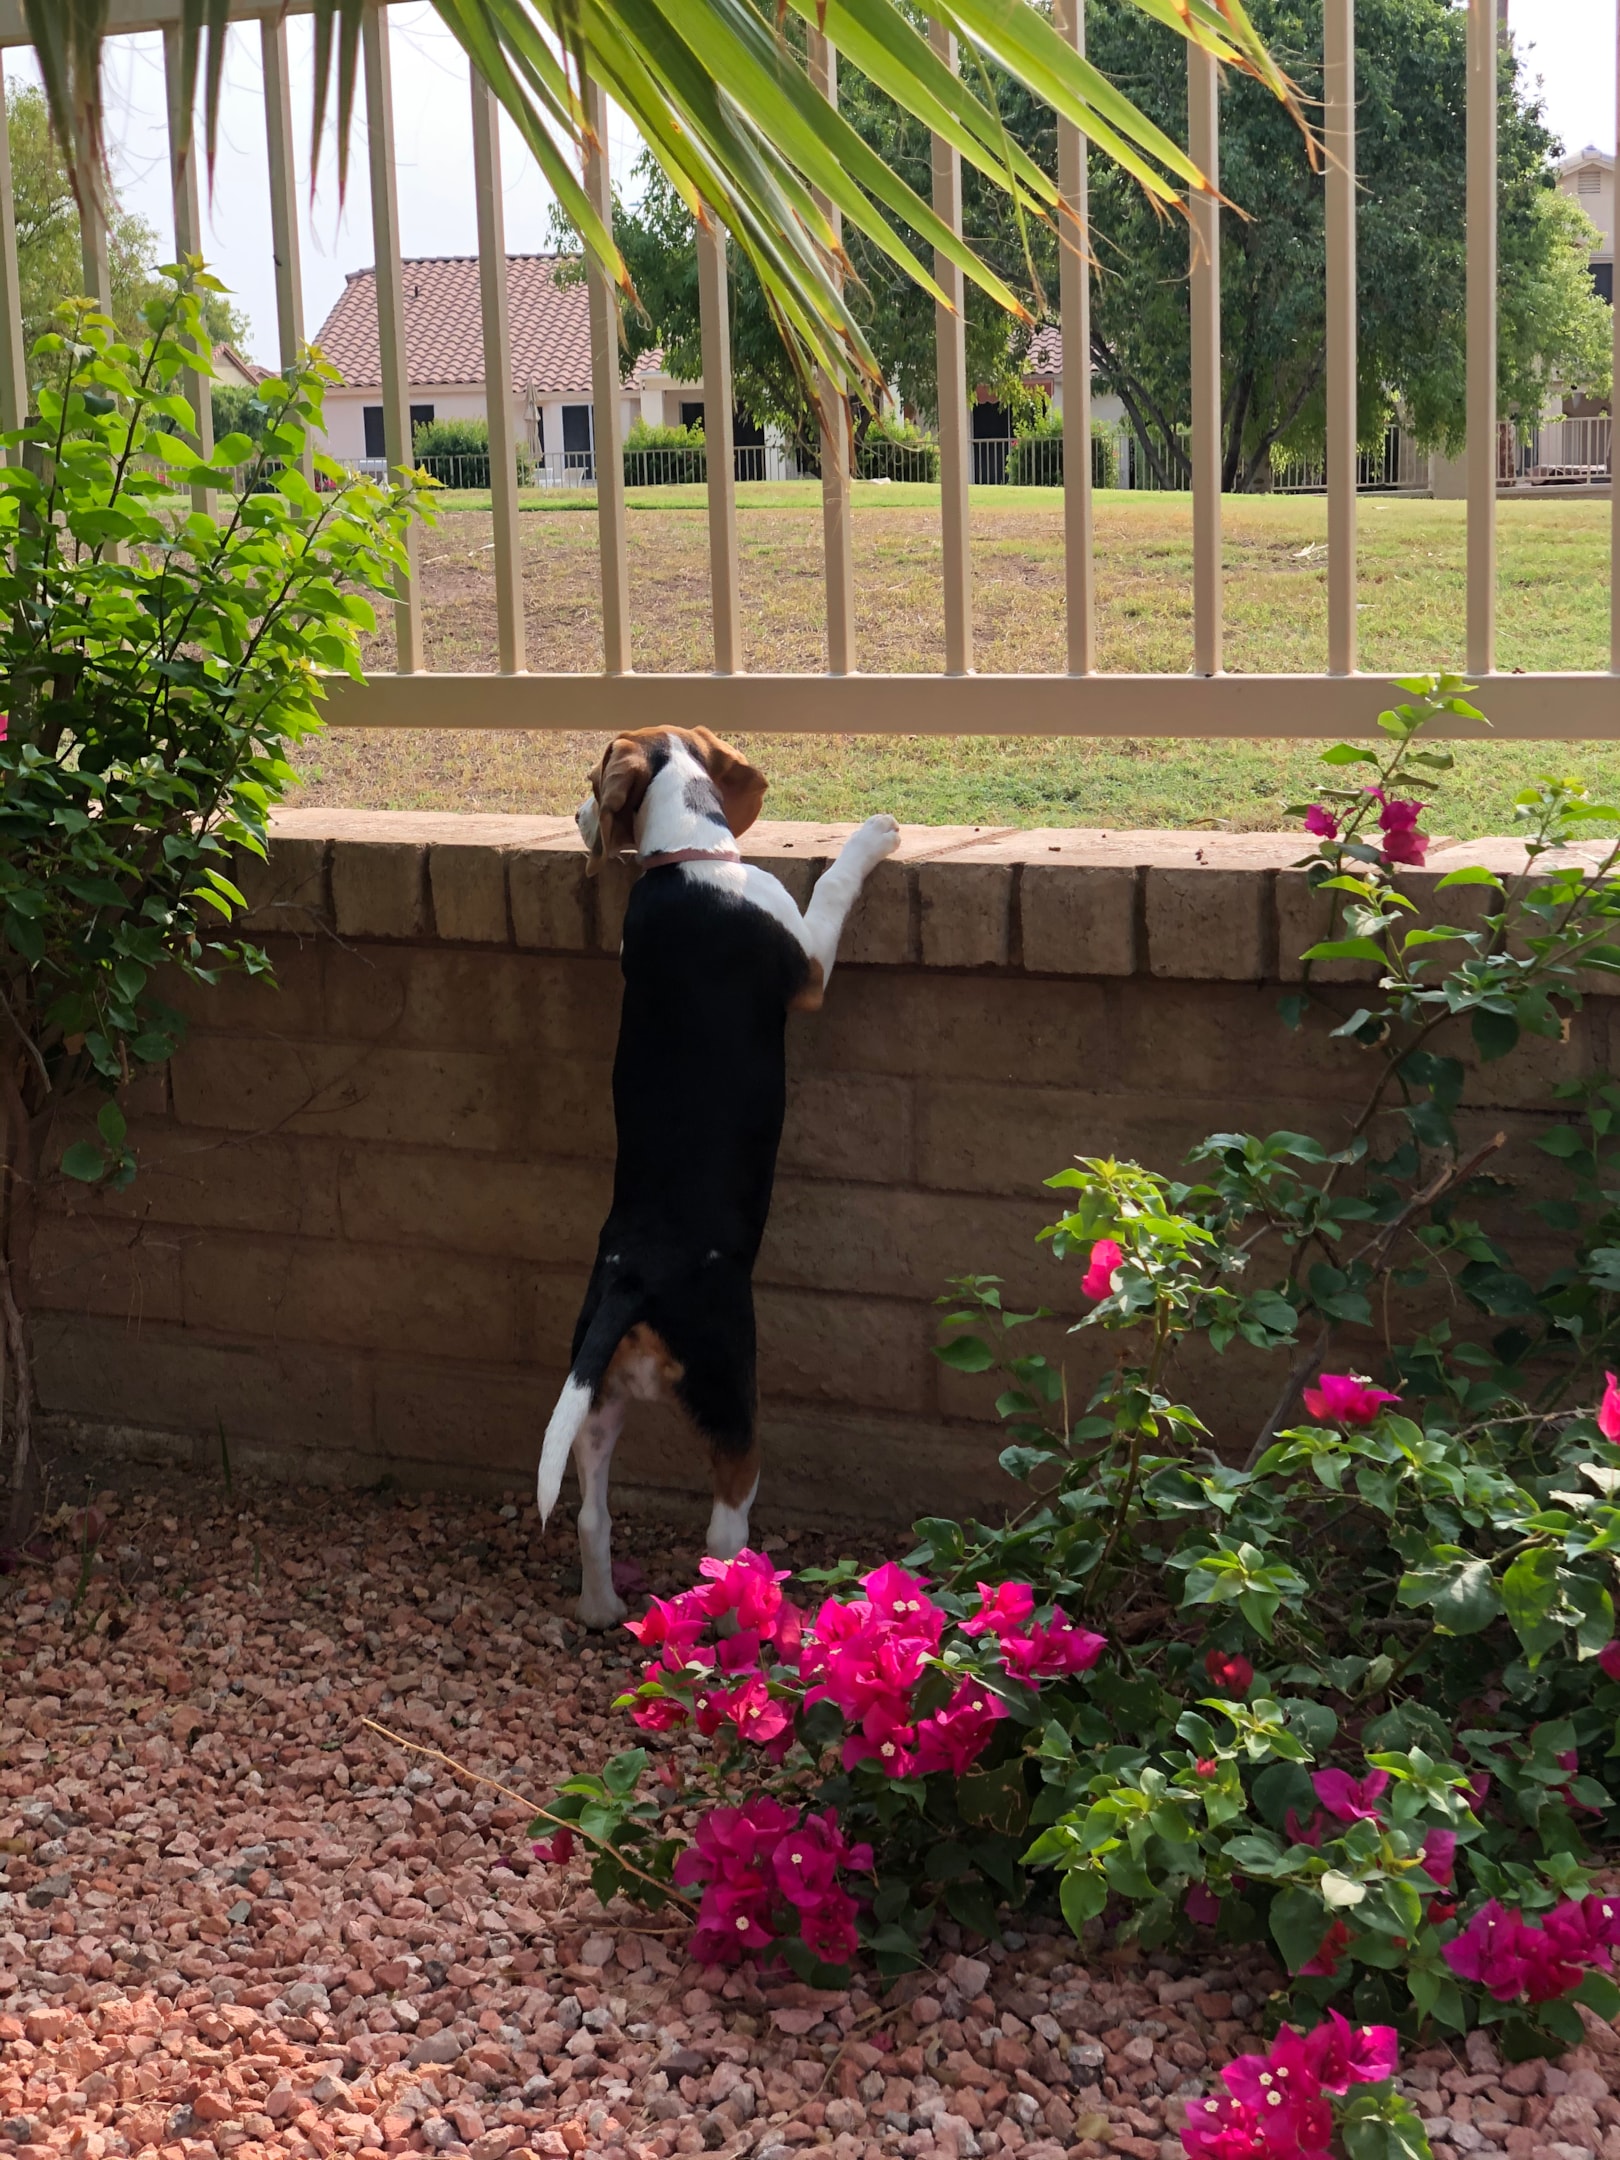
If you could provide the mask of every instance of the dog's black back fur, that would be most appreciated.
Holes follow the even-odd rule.
[[[672,865],[646,871],[630,894],[623,939],[624,1000],[613,1077],[617,1148],[613,1199],[575,1332],[571,1365],[576,1377],[595,1388],[626,1331],[640,1321],[657,1333],[683,1371],[675,1391],[701,1431],[721,1453],[745,1454],[754,1444],[755,1340],[751,1274],[768,1217],[785,1104],[785,1033],[788,1005],[809,980],[809,962],[790,930],[762,909]]]

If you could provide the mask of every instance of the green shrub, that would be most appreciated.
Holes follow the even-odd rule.
[[[417,466],[446,488],[484,490],[490,486],[489,436],[486,418],[441,418],[417,424],[413,432],[413,455]],[[532,457],[527,444],[519,440],[515,446],[516,484],[527,485],[532,476]]]
[[[390,597],[406,566],[406,528],[426,507],[415,485],[380,486],[316,455],[314,485],[298,469],[336,372],[312,355],[260,387],[265,420],[257,447],[244,432],[223,434],[206,464],[186,439],[195,419],[183,391],[187,371],[211,372],[200,294],[223,290],[195,258],[145,308],[150,334],[136,351],[86,299],[66,303],[32,353],[35,413],[3,442],[27,455],[0,467],[0,907],[0,1188],[31,1196],[50,1167],[89,1184],[127,1185],[136,1167],[117,1090],[170,1058],[185,1029],[171,998],[177,983],[213,983],[224,969],[266,974],[266,955],[237,931],[239,855],[263,857],[269,810],[294,779],[286,749],[317,726],[323,670],[360,675],[360,638],[375,625],[369,596]],[[0,1421],[10,1420],[14,1490],[24,1483],[32,1397],[24,1299],[33,1210],[12,1201],[0,1250],[0,1302],[10,1343]],[[216,516],[173,503],[175,481],[218,490]]]
[[[708,472],[704,430],[698,422],[689,427],[655,425],[638,418],[625,437],[623,457],[626,486],[649,486],[703,483]]]
[[[858,449],[856,467],[860,479],[937,482],[941,473],[938,443],[899,416],[879,415],[872,421]]]
[[[1008,459],[1007,484],[1022,486],[1061,486],[1063,482],[1063,426],[1061,413],[1050,412],[1033,426],[1018,433]],[[1092,421],[1092,483],[1095,488],[1117,488],[1119,484],[1119,452],[1116,432],[1101,422]]]
[[[210,403],[215,441],[233,433],[244,435],[255,444],[261,441],[269,418],[270,409],[259,389],[240,384],[218,383],[211,388]]]

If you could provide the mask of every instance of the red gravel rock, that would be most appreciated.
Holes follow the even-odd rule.
[[[688,1962],[675,1921],[596,1901],[584,1855],[560,1871],[530,1856],[527,1803],[630,1738],[610,1704],[632,1670],[630,1640],[583,1638],[568,1618],[575,1570],[566,1528],[542,1539],[526,1503],[279,1492],[235,1498],[156,1480],[99,1496],[107,1533],[83,1598],[78,1547],[0,1584],[0,2154],[20,2160],[317,2160],[437,2152],[453,2160],[664,2160],[678,2152],[774,2155],[827,2147],[836,2160],[1022,2154],[1026,2160],[1176,2153],[1181,2104],[1255,2036],[1251,2022],[1278,1976],[1252,1954],[1200,1972],[1125,1949],[1084,1968],[1074,1940],[1040,1920],[986,1948],[945,1927],[932,1974],[821,1997],[778,1972],[704,1970]],[[1588,2017],[1589,2042],[1559,2071],[1431,2056],[1425,2104],[1506,2139],[1514,2109],[1607,2110],[1620,2041]],[[665,1595],[694,1579],[698,1550],[664,1527],[628,1521],[619,1540]],[[519,1797],[492,1790],[368,1730],[365,1716],[458,1759]],[[769,1549],[802,1566],[833,1556],[825,1539],[764,1536]]]

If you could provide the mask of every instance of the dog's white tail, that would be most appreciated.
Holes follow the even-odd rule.
[[[573,1444],[591,1409],[593,1393],[592,1387],[571,1374],[563,1388],[546,1430],[537,1475],[537,1503],[543,1527],[556,1504],[564,1472]]]

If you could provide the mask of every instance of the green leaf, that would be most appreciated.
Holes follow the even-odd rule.
[[[1309,1891],[1297,1888],[1280,1891],[1272,1901],[1269,1918],[1271,1933],[1290,1973],[1295,1973],[1314,1957],[1331,1923],[1320,1899]]]
[[[127,1134],[126,1120],[120,1107],[115,1100],[109,1100],[102,1105],[97,1118],[97,1126],[108,1148],[116,1152],[123,1148]]]
[[[1019,1835],[1028,1824],[1029,1804],[1021,1756],[994,1769],[971,1771],[957,1782],[957,1801],[963,1815],[969,1823],[1011,1836]]]
[[[81,1140],[70,1145],[63,1154],[60,1167],[64,1175],[85,1183],[97,1183],[106,1172],[108,1165],[102,1149],[92,1142]]]
[[[1511,1015],[1498,1013],[1482,1008],[1475,1008],[1470,1021],[1472,1037],[1483,1061],[1491,1062],[1507,1055],[1518,1045],[1521,1032],[1519,1022]]]
[[[1561,1602],[1557,1552],[1549,1546],[1537,1546],[1519,1555],[1502,1577],[1501,1594],[1509,1621],[1524,1647],[1532,1670],[1564,1630],[1549,1617]]]
[[[1501,888],[1501,881],[1497,874],[1480,865],[1463,867],[1448,873],[1439,880],[1435,889],[1441,892],[1453,887],[1487,885]]]
[[[1371,938],[1360,936],[1324,941],[1310,946],[1300,957],[1304,961],[1342,959],[1366,960],[1376,965],[1386,965],[1387,956],[1383,948]]]
[[[1060,1885],[1059,1900],[1064,1919],[1077,1937],[1081,1935],[1086,1923],[1100,1915],[1107,1903],[1109,1892],[1107,1882],[1101,1874],[1088,1870],[1072,1870],[1064,1875]]]
[[[994,1353],[984,1339],[974,1336],[960,1336],[934,1348],[934,1356],[953,1370],[969,1374],[980,1374],[990,1369],[997,1363]]]

